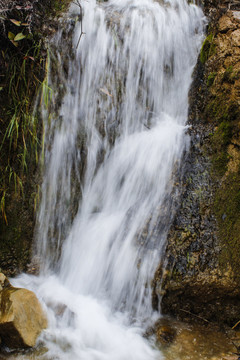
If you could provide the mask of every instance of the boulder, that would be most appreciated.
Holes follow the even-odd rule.
[[[10,285],[10,284],[3,274],[0,274],[0,284],[2,288],[0,295],[0,337],[5,345],[11,348],[20,348],[33,347],[35,344],[38,336],[40,335],[41,331],[47,327],[47,319],[37,298],[33,292],[23,288],[16,288]]]

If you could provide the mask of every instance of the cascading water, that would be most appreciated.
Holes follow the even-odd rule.
[[[194,67],[202,38],[204,22],[202,11],[195,4],[189,4],[184,0],[157,1],[149,0],[111,0],[105,3],[97,3],[93,0],[82,1],[84,34],[81,38],[80,45],[76,48],[81,30],[80,24],[75,25],[72,40],[64,38],[61,32],[54,39],[54,47],[62,50],[56,56],[62,65],[58,72],[58,90],[50,71],[51,88],[55,89],[51,102],[53,109],[60,92],[64,93],[58,115],[49,120],[49,113],[44,109],[46,139],[45,144],[45,160],[46,168],[42,188],[42,199],[38,217],[37,238],[37,254],[43,263],[40,277],[22,276],[16,283],[34,290],[45,304],[49,319],[49,328],[42,336],[42,340],[49,350],[45,356],[50,359],[153,359],[162,357],[140,334],[155,319],[151,304],[151,281],[162,256],[167,232],[171,222],[173,173],[177,168],[188,142],[185,126],[188,108],[188,92]],[[66,48],[62,43],[67,41],[73,41],[73,54],[67,60]],[[79,7],[73,3],[70,14],[78,13]]]

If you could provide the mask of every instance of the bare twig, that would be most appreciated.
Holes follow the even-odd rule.
[[[24,10],[28,11],[32,9],[33,9],[32,5],[29,5],[25,6],[17,6],[17,8],[16,6],[17,10]],[[8,12],[13,10],[13,8],[0,8],[0,13]]]
[[[236,328],[240,323],[240,319],[232,328],[232,330]]]
[[[179,310],[186,313],[187,313],[191,315],[204,321],[208,323],[211,323],[209,321],[205,319],[200,316],[194,314],[189,311],[182,309]]]
[[[83,25],[82,21],[83,17],[83,13],[82,6],[79,0],[75,0],[78,2],[73,4],[77,4],[75,5],[79,6],[80,10],[80,21],[81,31],[78,42],[76,48],[77,49],[79,45],[82,35],[86,34],[85,33],[84,31],[83,33]]]
[[[2,13],[10,11],[12,9],[5,8],[7,9],[0,9],[0,13]]]

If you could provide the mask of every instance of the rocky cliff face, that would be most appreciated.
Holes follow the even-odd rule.
[[[156,274],[157,284],[156,293],[162,297],[162,312],[177,315],[181,318],[188,316],[199,316],[207,320],[223,322],[233,325],[240,317],[240,274],[238,270],[240,259],[240,139],[239,135],[240,127],[240,6],[238,2],[214,2],[206,1],[203,6],[209,21],[206,36],[193,77],[193,83],[189,97],[190,101],[189,122],[191,126],[189,132],[191,139],[191,148],[183,161],[182,172],[179,177],[181,196],[180,204],[171,229],[168,236],[165,269],[162,275]]]

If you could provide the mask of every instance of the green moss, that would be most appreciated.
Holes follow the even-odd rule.
[[[205,114],[207,117],[211,122],[216,121],[219,123],[222,121],[227,119],[228,115],[228,106],[226,102],[225,100],[224,102],[224,96],[216,96],[212,98],[212,99],[208,104],[205,110]]]
[[[216,123],[217,128],[213,134],[209,139],[211,142],[211,146],[213,150],[212,155],[213,173],[217,176],[222,177],[227,170],[227,165],[229,160],[228,147],[232,140],[232,137],[238,133],[238,115],[239,111],[237,103],[233,100],[226,100],[225,94],[218,94],[212,97],[205,110],[205,115],[207,119],[211,122]]]
[[[232,131],[233,127],[230,121],[225,120],[223,121],[222,121],[213,135],[211,139],[213,151],[212,157],[213,169],[215,175],[222,177],[224,174],[227,170],[227,166],[229,159],[229,155],[227,150],[232,138]]]
[[[222,247],[222,251],[220,255],[220,263],[223,269],[227,269],[229,263],[231,264],[236,280],[240,281],[239,262],[240,264],[240,171],[237,173],[230,173],[227,178],[223,186],[218,189],[217,192],[214,205],[215,213],[218,221],[219,229],[219,236],[221,243]]]
[[[213,84],[210,91],[215,92],[215,96],[211,95],[210,100],[205,112],[208,120],[216,124],[217,128],[214,133],[210,138],[212,151],[212,166],[214,177],[219,180],[222,179],[222,186],[217,189],[214,202],[214,211],[218,222],[219,230],[219,237],[221,244],[221,250],[220,261],[221,265],[224,270],[228,269],[228,264],[231,264],[236,279],[240,280],[240,274],[238,273],[240,258],[240,171],[227,173],[230,156],[228,152],[229,145],[231,144],[233,137],[238,136],[239,129],[238,126],[239,108],[234,98],[229,93],[225,92],[224,88],[218,90]],[[229,82],[232,77],[234,72],[231,65],[226,71],[223,77],[224,82]]]
[[[213,167],[215,175],[219,176],[223,176],[227,170],[227,166],[229,159],[228,153],[224,151],[224,152],[222,151],[219,155],[215,154],[213,157],[212,161],[213,163]]]
[[[214,73],[210,73],[207,79],[207,86],[210,87],[213,85],[215,78],[217,74],[216,72],[212,72]]]
[[[229,83],[233,83],[234,81],[233,77],[232,79],[233,70],[233,66],[231,66],[233,65],[229,66],[226,70],[223,75],[222,81],[229,82]]]
[[[44,2],[45,9],[48,15],[53,16],[51,17],[56,17],[60,16],[63,12],[67,11],[68,8],[71,2],[71,0],[65,0],[61,1],[57,0],[46,0],[48,1]]]
[[[215,141],[219,141],[221,144],[221,146],[225,147],[229,145],[231,141],[232,135],[232,124],[228,121],[223,121],[219,126],[214,136],[215,136]]]
[[[203,43],[200,53],[200,60],[203,65],[208,59],[210,57],[215,53],[216,47],[214,43],[214,36],[211,32],[206,38]]]

